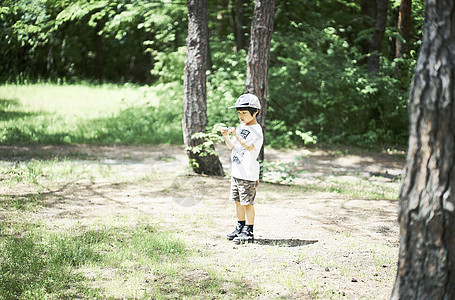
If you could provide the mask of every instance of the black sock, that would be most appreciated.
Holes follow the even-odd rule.
[[[247,226],[247,230],[252,233],[253,231],[253,229],[254,225],[245,225]]]
[[[246,222],[245,220],[243,221],[238,221],[238,222],[241,226],[245,226]]]

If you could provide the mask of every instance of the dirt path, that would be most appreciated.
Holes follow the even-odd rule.
[[[107,165],[117,176],[115,180],[107,178],[85,179],[66,183],[58,189],[46,191],[46,207],[33,216],[53,226],[61,227],[70,222],[91,223],[105,216],[154,215],[158,222],[171,228],[189,244],[200,251],[201,255],[193,258],[195,264],[207,265],[228,276],[244,278],[251,287],[261,286],[261,292],[255,297],[261,299],[388,299],[395,275],[398,246],[397,202],[392,200],[373,200],[340,191],[338,181],[344,188],[352,182],[353,189],[377,187],[397,191],[405,158],[381,153],[369,154],[322,150],[310,151],[304,149],[281,151],[266,149],[266,159],[273,163],[281,163],[282,169],[269,173],[270,178],[292,174],[296,176],[291,185],[262,183],[259,188],[256,207],[255,244],[237,245],[225,240],[225,234],[232,230],[235,220],[233,206],[228,200],[229,178],[194,176],[187,170],[187,158],[183,147],[175,146],[138,147],[134,146],[50,146],[16,147],[0,146],[0,151],[7,154],[10,161],[23,159],[25,153],[39,153],[40,157],[59,155],[77,154],[82,164]],[[225,171],[229,172],[229,157],[224,148],[219,149]],[[121,179],[148,176],[147,184]],[[196,273],[190,275],[193,282],[207,273]],[[21,194],[28,191],[17,189],[13,193]]]

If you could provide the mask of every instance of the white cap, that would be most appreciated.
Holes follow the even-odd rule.
[[[255,95],[251,94],[243,94],[245,95],[241,95],[237,100],[234,106],[228,107],[231,108],[242,108],[249,107],[259,109],[261,109],[261,105],[259,99]]]

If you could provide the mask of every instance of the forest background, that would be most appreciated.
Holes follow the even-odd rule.
[[[3,0],[0,9],[0,82],[5,87],[34,84],[59,85],[82,85],[152,89],[158,100],[124,108],[113,116],[83,121],[71,130],[46,134],[46,124],[36,124],[36,122],[54,122],[41,118],[28,128],[19,122],[5,122],[0,134],[1,143],[131,143],[183,143],[181,124],[185,46],[188,22],[186,2],[178,0],[165,1],[123,0],[60,0]],[[368,148],[386,144],[404,146],[408,138],[408,111],[409,91],[421,42],[424,13],[423,0],[413,1],[406,34],[399,25],[400,1],[337,0],[315,1],[299,0],[293,1],[277,0],[269,70],[269,82],[267,142],[271,147],[288,147],[319,143],[331,144],[338,143]],[[235,124],[236,116],[226,110],[244,90],[249,31],[254,1],[234,0],[209,0],[209,66],[207,88],[207,110],[210,128],[218,123]],[[381,3],[388,5],[378,51],[372,45],[377,34]],[[11,101],[1,101],[0,108],[3,113],[8,112]],[[372,56],[379,58],[375,67],[370,64]],[[399,51],[396,42],[407,45]]]

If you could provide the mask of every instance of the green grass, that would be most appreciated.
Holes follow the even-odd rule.
[[[103,144],[119,143],[124,144],[134,143],[149,144],[169,143],[182,144],[181,113],[180,99],[174,96],[172,98],[166,97],[165,88],[161,87],[151,87],[104,85],[99,86],[79,85],[33,84],[35,85],[0,85],[0,143],[10,144],[23,143],[56,144],[88,143]]]
[[[96,261],[100,259],[90,244],[86,243],[82,237],[75,237],[65,234],[55,234],[44,232],[35,226],[27,224],[25,231],[11,229],[5,234],[2,227],[2,238],[0,244],[0,299],[43,299],[47,297],[54,298],[67,298],[76,297],[81,294],[92,295],[94,291],[87,287],[87,282],[82,275],[73,270],[77,267],[90,261]]]
[[[378,200],[383,200],[396,201],[398,198],[398,193],[399,183],[397,182],[384,185],[377,184],[366,179],[347,180],[345,179],[334,177],[320,178],[320,181],[313,184],[305,184],[297,185],[293,184],[287,185],[279,185],[272,183],[264,182],[263,187],[265,195],[265,199],[267,200],[267,192],[272,192],[279,186],[286,187],[288,194],[297,196],[303,193],[312,193],[322,192],[338,194],[338,195],[353,199]]]
[[[178,236],[152,223],[152,219],[143,218],[139,220],[126,218],[104,219],[97,223],[81,226],[76,222],[63,229],[48,228],[42,224],[35,224],[22,221],[3,221],[0,226],[0,299],[7,299],[118,298],[140,298],[163,299],[172,296],[177,298],[213,296],[223,289],[225,278],[209,268],[205,270],[188,262],[189,258],[196,255]],[[232,290],[228,287],[230,293],[242,298],[249,290],[236,289],[232,285]]]
[[[18,184],[24,184],[34,186],[39,188],[48,189],[59,186],[63,181],[75,181],[84,178],[88,179],[96,177],[101,177],[108,178],[110,173],[110,166],[97,163],[91,163],[91,161],[82,162],[74,159],[63,157],[54,156],[47,159],[37,159],[33,158],[29,160],[21,161],[0,161],[0,187],[11,188]]]

